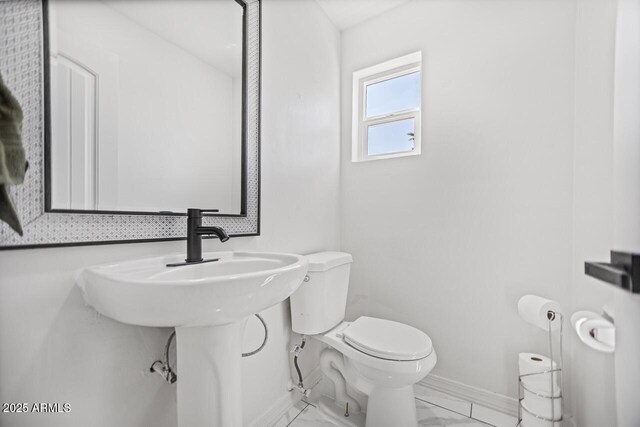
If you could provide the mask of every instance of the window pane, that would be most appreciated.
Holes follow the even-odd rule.
[[[392,113],[415,108],[419,108],[420,102],[420,71],[366,86],[366,117],[368,118]]]
[[[367,130],[368,143],[367,146],[368,155],[376,155],[412,151],[414,148],[415,118],[407,119],[369,126]]]

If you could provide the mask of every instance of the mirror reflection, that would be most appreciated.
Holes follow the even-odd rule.
[[[162,211],[185,212],[188,207],[216,208],[225,214],[240,214],[242,189],[243,7],[232,0],[87,0],[51,0],[49,5],[50,85],[49,197],[51,210],[83,210],[157,212]]]

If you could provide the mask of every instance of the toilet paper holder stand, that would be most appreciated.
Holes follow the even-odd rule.
[[[548,422],[550,426],[554,427],[559,426],[563,419],[564,410],[562,397],[563,381],[562,375],[563,361],[562,345],[563,337],[563,317],[561,313],[549,310],[547,313],[548,324],[548,347],[550,362],[549,369],[539,372],[519,375],[519,386],[518,423],[516,427],[522,426],[523,412],[527,413],[531,416],[544,422]],[[523,406],[524,396],[524,390],[538,397],[549,400],[551,417],[541,415]],[[523,378],[548,375],[550,379],[551,390],[551,394],[541,393],[538,391],[532,390],[524,384]],[[554,366],[554,354],[552,322],[559,320],[558,335],[559,333],[557,350],[559,363]],[[556,413],[556,399],[560,399],[560,414]],[[558,378],[559,386],[555,385]]]

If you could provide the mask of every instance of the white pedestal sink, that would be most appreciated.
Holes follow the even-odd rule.
[[[185,257],[180,255],[153,258],[89,267],[80,271],[77,280],[86,301],[100,313],[124,323],[143,326],[176,328],[178,373],[177,389],[178,427],[242,427],[241,358],[242,335],[248,317],[288,298],[300,285],[307,271],[307,261],[303,256],[277,253],[214,252],[203,254],[205,259],[218,258],[218,261],[177,267],[166,267],[166,264],[180,262]]]

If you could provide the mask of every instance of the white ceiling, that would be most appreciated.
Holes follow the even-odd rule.
[[[319,5],[327,14],[340,31],[347,29],[396,7],[397,7],[411,0],[316,0]]]

